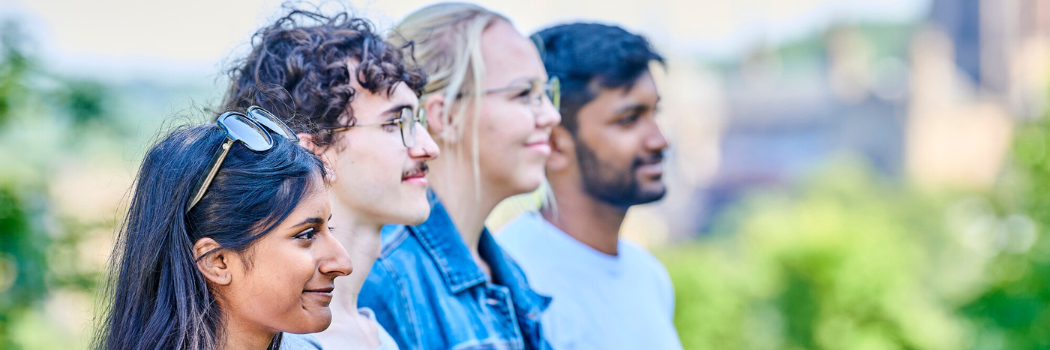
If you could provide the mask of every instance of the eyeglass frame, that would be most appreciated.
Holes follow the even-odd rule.
[[[407,148],[411,148],[415,146],[415,141],[416,137],[415,130],[415,125],[422,125],[425,131],[428,129],[428,123],[426,117],[426,113],[425,109],[421,107],[413,111],[413,108],[406,106],[400,109],[400,117],[396,119],[380,123],[366,124],[354,124],[341,127],[329,128],[321,129],[332,134],[348,130],[355,127],[367,127],[393,125],[397,125],[401,134],[402,143]],[[409,124],[409,136],[405,132],[405,123]],[[404,113],[405,110],[411,111],[408,114]]]
[[[556,110],[560,110],[560,101],[561,97],[560,90],[560,79],[556,76],[551,76],[546,83],[538,79],[529,80],[528,85],[520,84],[486,90],[482,93],[486,95],[518,90],[530,90],[530,100],[534,106],[538,106],[542,105],[544,95],[549,99]],[[542,92],[533,97],[533,92],[540,89]]]
[[[268,111],[258,106],[250,106],[244,113],[229,111],[222,114],[215,120],[225,134],[225,139],[211,160],[207,168],[206,176],[199,180],[185,210],[187,214],[203,197],[235,142],[240,142],[246,148],[255,152],[264,152],[272,149],[274,143],[270,133],[274,133],[288,140],[298,143],[298,136],[283,122],[277,117]],[[266,143],[265,147],[255,147],[236,135],[231,135],[230,130],[226,123],[226,119],[234,116],[241,116],[255,130],[259,131]],[[262,116],[277,124],[272,126],[265,122],[261,122],[257,114],[264,113]],[[275,127],[283,130],[274,130]]]

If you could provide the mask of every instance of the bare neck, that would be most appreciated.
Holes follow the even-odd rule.
[[[589,195],[583,191],[582,185],[569,184],[552,181],[551,185],[554,193],[557,212],[546,210],[542,212],[544,218],[573,238],[596,250],[614,256],[618,254],[619,231],[626,214],[626,209],[603,202]]]
[[[443,154],[441,159],[431,162],[430,185],[433,191],[437,194],[476,262],[487,274],[488,266],[479,255],[478,248],[481,235],[486,218],[499,202],[511,195],[500,192],[496,186],[487,185],[482,181],[480,191],[474,179],[472,163],[463,159]]]
[[[317,337],[329,348],[332,341],[350,349],[373,349],[381,345],[377,328],[369,319],[358,312],[358,299],[361,289],[381,251],[381,223],[374,222],[370,217],[354,210],[333,196],[332,207],[334,213],[332,221],[335,236],[346,250],[351,260],[353,269],[350,275],[336,278],[335,283],[336,287],[331,306],[332,310],[332,322],[330,328]]]
[[[346,250],[351,260],[353,269],[351,275],[335,278],[336,290],[332,306],[338,308],[337,313],[346,313],[352,315],[358,315],[357,306],[358,297],[364,283],[381,251],[381,237],[380,232],[383,224],[374,222],[365,216],[356,212],[337,200],[332,200],[332,212],[337,214],[333,216],[332,224],[335,229],[334,234]]]
[[[224,337],[220,340],[222,344],[218,344],[217,349],[228,350],[258,350],[267,349],[276,334],[275,332],[264,330],[242,323],[239,319],[231,317],[227,317]]]

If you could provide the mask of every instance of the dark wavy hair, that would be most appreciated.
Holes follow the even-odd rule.
[[[231,83],[223,102],[223,110],[242,110],[251,105],[257,105],[285,118],[285,122],[296,131],[313,134],[316,143],[323,146],[332,143],[331,135],[321,129],[352,125],[356,122],[350,104],[357,93],[350,85],[349,59],[360,62],[353,71],[360,85],[372,93],[382,91],[389,95],[398,83],[404,83],[419,96],[426,82],[422,69],[407,69],[400,48],[388,44],[376,31],[372,23],[344,12],[329,16],[284,5],[290,13],[252,35],[252,51],[247,57],[234,61],[234,67],[227,70]],[[341,125],[340,119],[345,113],[350,117]]]
[[[644,72],[648,71],[651,60],[664,64],[664,58],[656,52],[646,38],[629,32],[620,27],[593,23],[573,23],[560,25],[542,30],[532,36],[538,47],[545,67],[549,75],[558,77],[562,86],[560,111],[562,118],[561,124],[575,136],[577,129],[577,114],[580,109],[595,98],[601,92],[595,88],[603,89],[631,87]]]
[[[315,181],[326,181],[324,166],[314,154],[295,143],[273,135],[274,145],[269,151],[255,152],[238,143],[234,144],[206,193],[192,210],[186,213],[187,202],[217,149],[225,140],[225,133],[215,124],[204,126],[182,127],[173,131],[153,146],[146,155],[137,176],[127,216],[118,232],[105,294],[109,301],[96,336],[94,347],[100,349],[213,349],[224,340],[223,313],[203,274],[197,268],[192,246],[199,239],[212,238],[224,249],[243,252],[287,217],[304,197]],[[278,333],[269,348],[276,349],[282,336]]]

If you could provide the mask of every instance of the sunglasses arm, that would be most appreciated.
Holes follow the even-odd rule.
[[[196,186],[197,190],[186,208],[186,214],[200,201],[213,179],[229,151],[234,141],[232,138],[227,137],[210,162],[208,168],[208,172],[206,175]]]

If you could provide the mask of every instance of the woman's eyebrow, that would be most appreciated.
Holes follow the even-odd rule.
[[[309,225],[315,225],[320,223],[324,221],[322,218],[318,217],[311,217],[291,227],[297,227]]]

